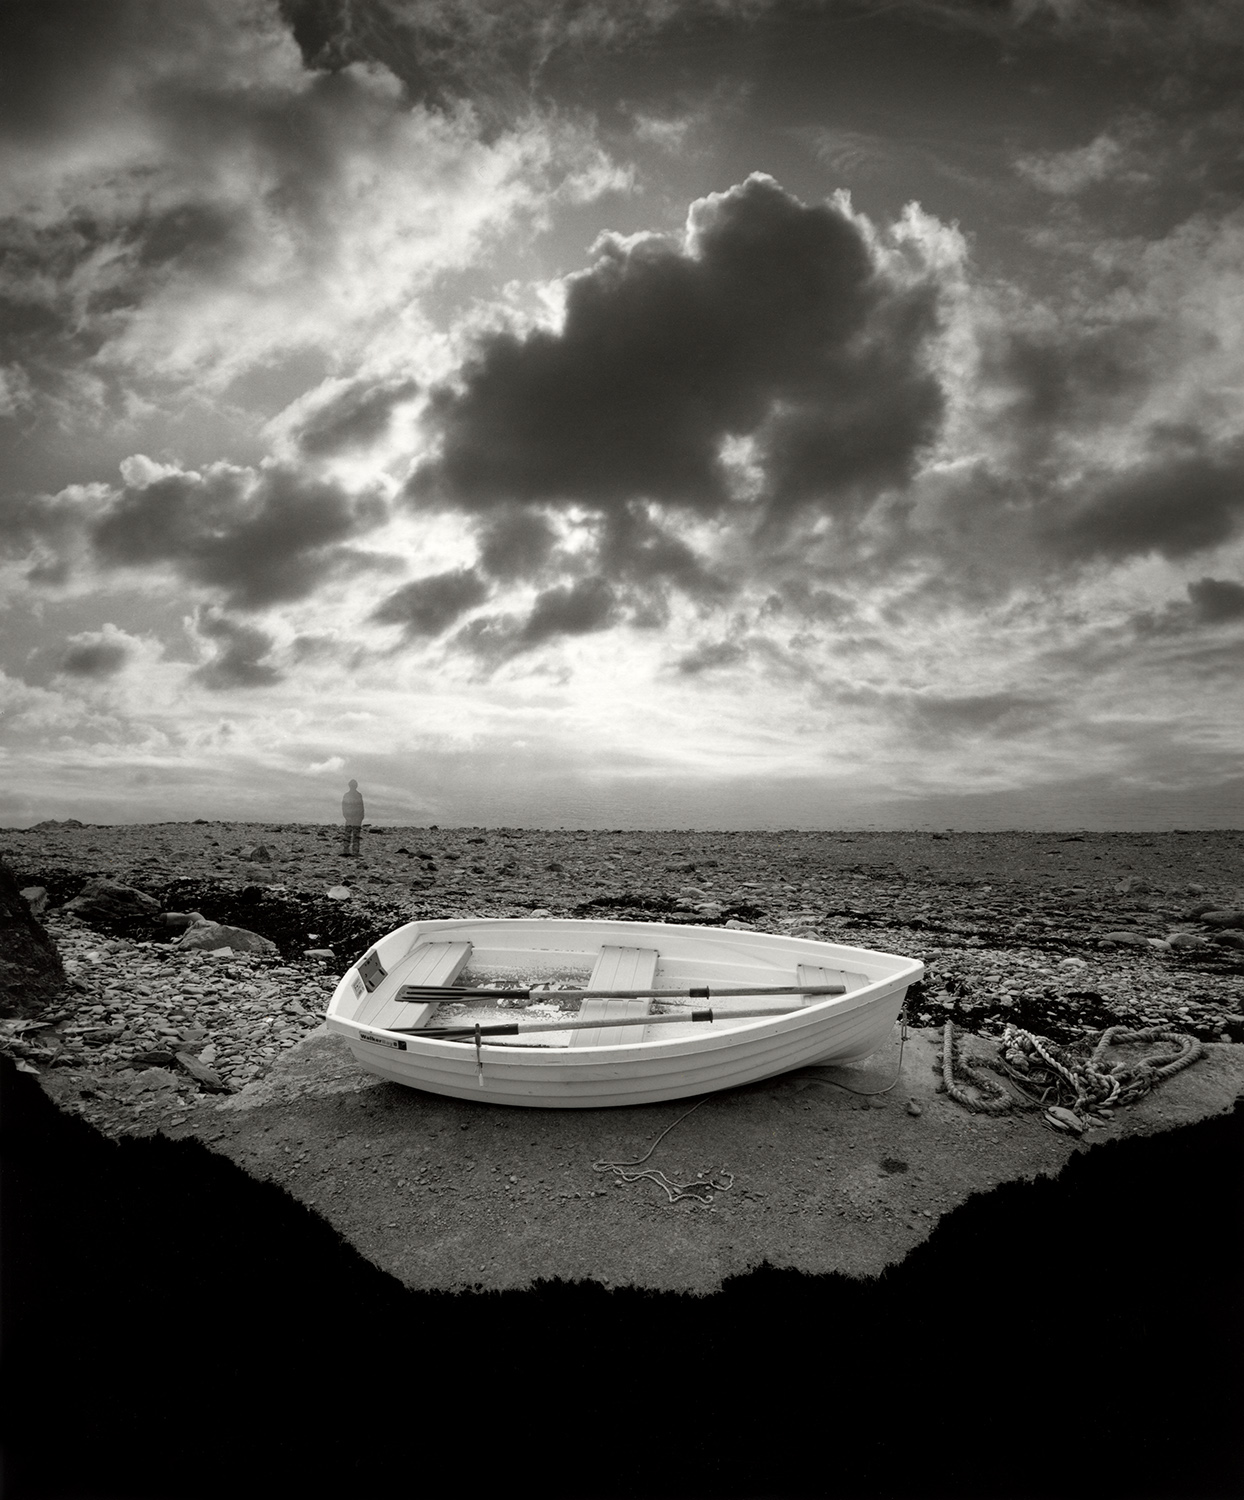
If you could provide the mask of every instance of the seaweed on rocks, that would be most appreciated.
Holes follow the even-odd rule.
[[[298,958],[308,947],[331,947],[345,966],[390,931],[412,919],[409,909],[371,897],[341,903],[324,895],[273,889],[262,885],[231,886],[218,881],[183,878],[160,884],[146,883],[145,892],[160,902],[159,914],[116,917],[93,913],[80,916],[84,924],[103,934],[132,941],[171,942],[179,938],[160,919],[164,911],[199,912],[206,920],[253,931],[275,943],[283,959]],[[85,882],[61,880],[58,885],[71,892],[52,904],[63,904]],[[45,881],[51,894],[53,883]]]

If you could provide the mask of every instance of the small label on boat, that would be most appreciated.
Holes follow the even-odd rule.
[[[352,988],[356,997],[364,995],[365,987],[363,980],[356,974],[352,982]]]
[[[403,1040],[383,1037],[360,1031],[359,1036],[360,1040],[402,1051],[407,1050],[407,1043]]]
[[[358,964],[358,972],[369,993],[377,989],[385,977],[386,972],[382,965],[377,952],[373,949],[368,952]]]

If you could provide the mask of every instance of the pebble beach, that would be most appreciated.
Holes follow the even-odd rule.
[[[909,997],[908,1018],[920,1027],[952,1019],[966,1031],[996,1036],[1009,1020],[1062,1042],[1113,1024],[1171,1027],[1206,1041],[1244,1041],[1244,835],[1233,831],[1155,834],[1085,833],[662,832],[366,827],[359,857],[343,857],[337,826],[203,822],[107,826],[54,823],[0,833],[0,853],[62,956],[67,981],[57,1001],[0,1016],[0,1045],[23,1070],[53,1075],[56,1097],[112,1134],[146,1133],[264,1075],[277,1056],[316,1028],[340,974],[377,937],[412,918],[509,915],[604,916],[790,932],[922,958],[928,977]]]

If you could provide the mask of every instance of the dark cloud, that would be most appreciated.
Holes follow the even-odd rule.
[[[440,102],[466,94],[495,106],[530,96],[533,84],[555,74],[557,61],[586,63],[629,51],[651,70],[664,37],[680,63],[698,40],[719,67],[745,49],[769,68],[780,66],[785,51],[843,47],[844,22],[867,23],[871,36],[916,33],[926,53],[952,50],[956,33],[977,32],[1005,44],[1012,67],[1016,47],[1048,52],[1050,41],[1087,43],[1091,52],[1118,52],[1222,72],[1244,38],[1236,0],[1136,4],[1136,0],[1027,0],[1014,4],[976,0],[631,0],[418,0],[279,0],[309,66],[337,70],[357,61],[380,61],[404,81],[413,96]]]
[[[805,618],[832,621],[844,621],[856,612],[856,606],[853,601],[844,595],[819,586],[805,579],[795,578],[783,582],[781,589],[781,602]]]
[[[570,584],[554,586],[538,594],[525,620],[508,613],[481,617],[471,621],[453,637],[454,644],[494,666],[538,647],[557,637],[583,635],[605,629],[617,622],[621,615],[621,601],[614,587],[604,578],[593,574]]]
[[[136,6],[126,0],[9,0],[0,9],[0,129],[21,141],[55,132],[79,118],[95,104],[95,97],[141,37],[132,23]]]
[[[1046,535],[1056,552],[1079,559],[1103,558],[1117,561],[1152,552],[1174,560],[1224,543],[1238,532],[1244,513],[1244,440],[1214,447],[1196,431],[1182,429],[1155,433],[1154,451],[1149,459],[1102,480],[1076,508],[1047,524]]]
[[[556,53],[593,54],[647,41],[673,26],[682,31],[700,21],[713,25],[736,15],[747,20],[777,4],[775,0],[609,0],[456,0],[428,5],[421,0],[279,0],[308,66],[335,71],[357,62],[379,61],[403,81],[412,97],[441,105],[467,95],[487,118],[522,107],[545,63]]]
[[[684,594],[707,602],[720,601],[731,592],[731,584],[708,565],[691,547],[660,524],[645,506],[631,504],[618,507],[605,515],[598,538],[596,564],[606,575],[640,586],[671,584]]]
[[[683,675],[695,676],[711,670],[736,664],[747,656],[747,648],[739,643],[728,640],[701,644],[679,658],[675,664],[676,670]]]
[[[417,394],[419,387],[412,379],[379,384],[358,381],[338,392],[308,413],[292,434],[300,450],[308,456],[321,457],[352,448],[367,446],[384,437],[388,430],[395,407]]]
[[[905,714],[916,724],[939,734],[950,735],[988,734],[1005,736],[1028,733],[1049,723],[1053,707],[1052,700],[1021,694],[1000,692],[991,694],[954,696],[927,694],[913,695],[904,701]]]
[[[330,659],[339,651],[339,644],[334,636],[326,634],[299,634],[290,644],[290,655],[294,663]]]
[[[756,513],[770,520],[804,504],[832,510],[911,475],[918,451],[935,433],[942,408],[941,388],[922,363],[923,346],[934,327],[936,300],[932,283],[901,290],[880,272],[857,225],[836,206],[807,207],[759,173],[740,186],[695,204],[689,243],[681,249],[653,236],[629,242],[610,236],[594,269],[571,279],[562,331],[494,335],[463,373],[461,388],[434,391],[429,415],[441,441],[439,456],[416,471],[409,492],[419,502],[482,511],[518,503],[590,507],[606,513],[643,500],[710,515],[737,508],[720,450],[728,438],[752,437],[764,478]]]
[[[1109,416],[1144,389],[1150,379],[1148,354],[1157,331],[1154,319],[1139,320],[1088,332],[1076,330],[1042,334],[1022,331],[1007,333],[983,362],[982,375],[986,382],[997,387],[1007,400],[998,422],[1013,434],[1060,434],[1070,427],[1080,428]]]
[[[273,648],[274,638],[259,629],[231,619],[216,610],[199,609],[195,623],[198,634],[217,643],[216,655],[191,675],[208,689],[217,691],[270,686],[282,680],[282,674],[272,665],[263,660]]]
[[[19,559],[31,558],[31,565],[27,576],[34,582],[56,584],[64,581],[70,570],[68,555],[81,529],[81,515],[77,506],[65,499],[23,494],[0,485],[0,556]]]
[[[1187,591],[1194,614],[1199,623],[1216,624],[1244,617],[1244,585],[1233,581],[1204,577],[1198,581],[1187,584]]]
[[[484,601],[489,591],[486,581],[472,568],[460,569],[415,580],[389,595],[373,612],[371,619],[379,623],[401,625],[408,637],[428,637],[440,634],[464,613]]]
[[[545,516],[534,510],[523,508],[508,508],[481,521],[478,532],[480,566],[493,577],[503,581],[533,577],[539,574],[547,562],[556,542],[556,533]]]
[[[126,644],[106,634],[93,634],[75,638],[70,642],[61,662],[61,670],[68,675],[92,679],[102,679],[117,674],[129,659],[131,654]]]
[[[538,645],[555,636],[587,634],[606,628],[616,620],[618,600],[609,582],[601,576],[590,576],[570,585],[551,588],[538,595],[518,638],[524,648]]]
[[[105,566],[140,568],[168,563],[186,580],[221,591],[232,608],[252,609],[306,597],[335,572],[355,569],[367,559],[344,545],[347,539],[382,523],[387,511],[376,497],[355,498],[335,484],[313,480],[283,465],[256,472],[220,464],[203,475],[184,471],[126,487],[90,529],[96,555]]]

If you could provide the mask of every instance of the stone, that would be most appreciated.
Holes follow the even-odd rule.
[[[1100,940],[1124,945],[1137,946],[1148,946],[1148,939],[1142,934],[1134,930],[1114,929],[1101,934]]]
[[[205,923],[207,919],[199,911],[189,913],[175,912],[162,912],[157,920],[162,925],[173,930],[183,930],[193,925]]]
[[[352,898],[352,892],[349,887],[342,885],[335,885],[328,888],[325,893],[328,898],[339,901],[344,900],[348,900]]]
[[[1084,1122],[1072,1111],[1060,1106],[1053,1106],[1046,1110],[1045,1118],[1058,1129],[1076,1134],[1083,1134],[1085,1127]]]
[[[1199,919],[1206,925],[1218,928],[1244,928],[1244,912],[1234,909],[1216,909],[1205,911]]]
[[[1237,949],[1244,950],[1244,931],[1237,929],[1226,929],[1216,933],[1214,939],[1217,944]]]
[[[8,1014],[20,1014],[51,1001],[60,995],[67,980],[58,951],[32,912],[8,866],[0,859],[0,1010]]]
[[[1178,949],[1192,949],[1208,947],[1210,941],[1205,935],[1183,932],[1171,934],[1168,941],[1171,947]]]
[[[1185,920],[1200,920],[1203,914],[1217,908],[1217,903],[1211,900],[1200,900],[1187,907],[1183,910],[1182,915]]]
[[[307,958],[331,961],[335,959],[335,952],[330,948],[311,948],[303,951],[303,957]]]
[[[175,1087],[179,1081],[176,1075],[161,1066],[155,1066],[144,1069],[134,1080],[131,1086],[135,1092],[146,1092],[169,1086]]]
[[[176,946],[180,949],[198,950],[212,953],[226,946],[236,952],[276,956],[279,951],[275,943],[259,934],[244,928],[211,922],[203,922],[188,928]]]
[[[1138,876],[1127,876],[1113,887],[1116,894],[1149,893],[1154,889],[1149,882]]]
[[[263,844],[246,848],[242,852],[241,857],[251,862],[271,862],[273,858],[271,851]]]
[[[65,903],[63,910],[79,916],[94,916],[113,919],[153,918],[159,913],[159,902],[136,888],[99,876],[87,882],[78,896]]]
[[[208,1092],[229,1093],[229,1088],[215,1071],[190,1053],[182,1050],[175,1054],[177,1063]]]
[[[135,1054],[131,1060],[131,1065],[137,1068],[170,1068],[174,1065],[175,1059],[172,1051],[165,1049],[155,1048]]]
[[[547,918],[551,916],[551,910],[541,907],[533,910],[528,914],[533,918]]]
[[[39,885],[22,888],[20,894],[27,904],[32,916],[38,917],[46,910],[48,903],[47,889]]]

